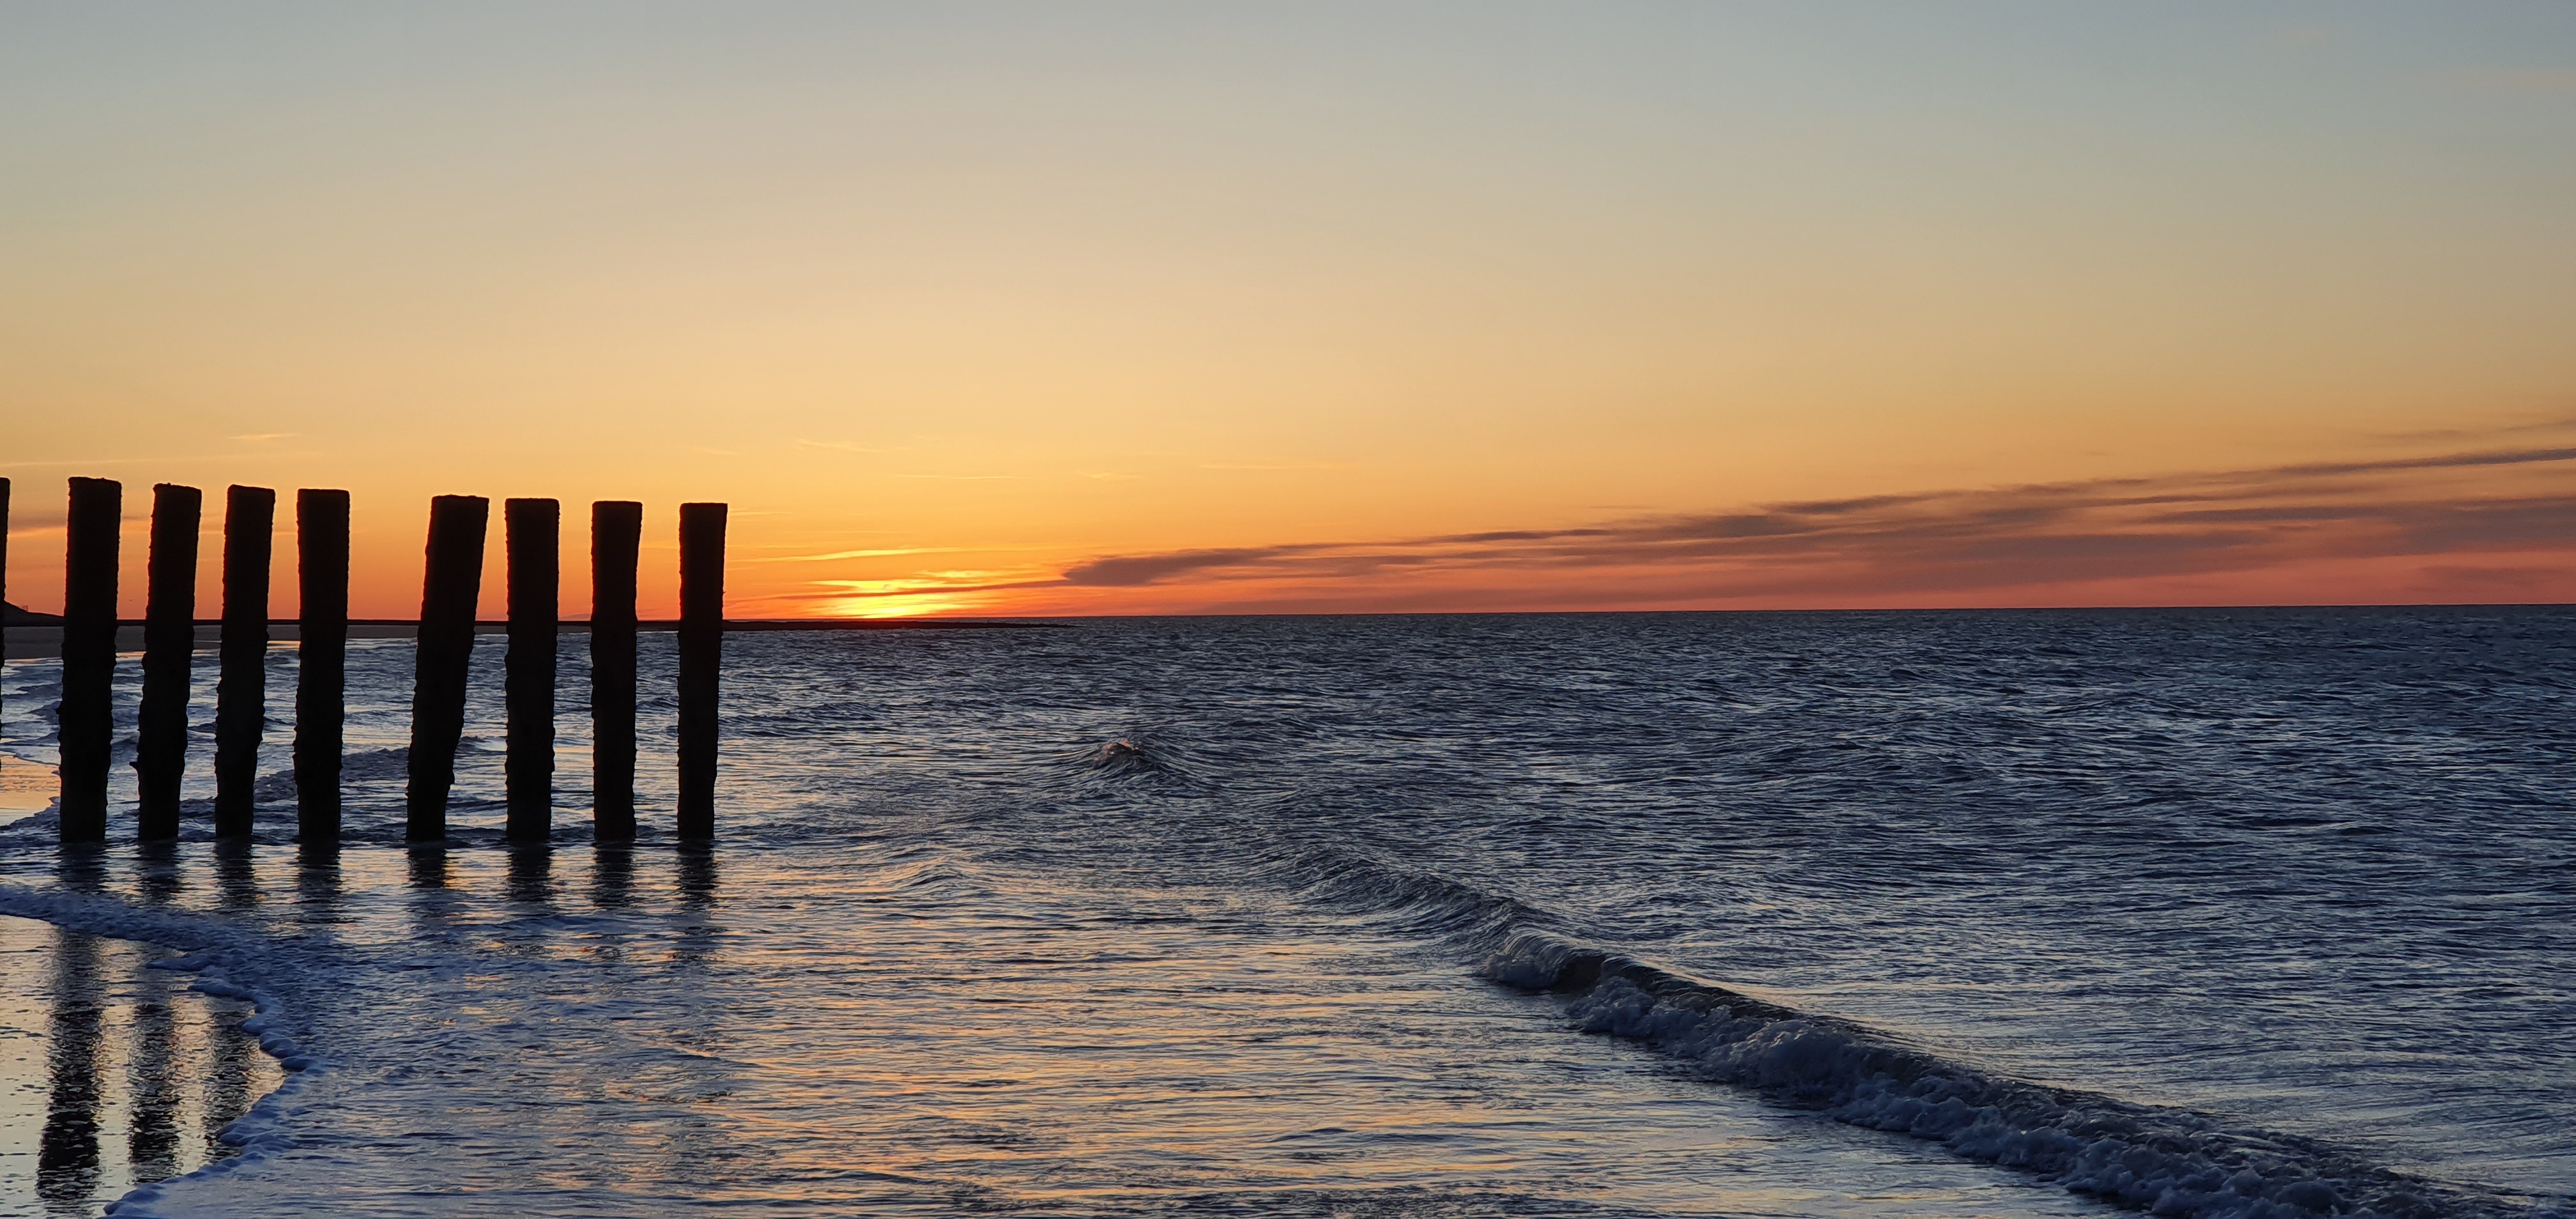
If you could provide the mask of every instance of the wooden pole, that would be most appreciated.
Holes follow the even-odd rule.
[[[461,736],[489,505],[483,496],[439,496],[432,499],[425,567],[423,605],[417,634],[415,690],[411,742],[407,760],[407,839],[414,842],[441,841],[445,836],[445,811],[454,776],[454,758]]]
[[[507,819],[505,837],[514,842],[545,842],[550,836],[560,572],[560,503],[555,499],[516,498],[505,501],[505,543],[507,551],[508,633],[505,682]]]
[[[341,830],[341,799],[350,549],[350,495],[346,490],[300,489],[296,502],[299,586],[299,648],[293,763],[298,805],[298,840],[312,846],[337,843]]]
[[[138,840],[147,841],[173,840],[178,836],[180,788],[185,766],[202,493],[196,488],[164,483],[155,486],[148,561],[148,586],[142,692],[138,715],[138,745],[134,763],[138,784]]]
[[[8,478],[0,476],[0,606],[6,606],[7,530],[11,484]],[[0,608],[0,667],[5,667],[6,650],[5,646],[7,610]]]
[[[254,790],[258,777],[258,754],[265,722],[265,668],[268,639],[270,559],[276,495],[273,489],[237,486],[228,487],[222,577],[223,597],[217,715],[215,833],[218,838],[245,837],[252,832]]]
[[[712,839],[718,742],[718,699],[724,617],[723,583],[727,504],[691,503],[680,507],[681,598],[678,748],[679,783],[677,833],[682,840]]]
[[[594,503],[592,562],[593,605],[590,624],[591,696],[594,742],[594,840],[627,841],[635,837],[634,793],[637,687],[637,579],[643,504],[629,501],[603,501]]]
[[[62,652],[62,691],[58,707],[59,835],[63,843],[87,843],[105,840],[107,774],[110,763],[122,486],[114,480],[74,478],[69,480]]]

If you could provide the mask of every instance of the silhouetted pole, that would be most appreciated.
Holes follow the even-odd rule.
[[[244,837],[252,832],[254,794],[265,715],[265,664],[268,640],[269,582],[275,496],[273,489],[238,486],[228,487],[222,576],[223,598],[216,724],[216,787],[213,827],[218,838]]]
[[[560,503],[552,499],[518,498],[505,501],[505,542],[507,550],[508,638],[505,667],[507,817],[505,835],[512,842],[544,842],[550,835],[559,593]]]
[[[723,580],[727,505],[719,503],[693,503],[680,506],[681,598],[678,746],[679,783],[677,833],[684,840],[713,838],[714,792],[717,765],[719,677],[724,620]]]
[[[625,841],[635,838],[633,782],[636,756],[637,576],[643,504],[625,501],[602,501],[594,504],[592,562],[593,605],[590,625],[591,701],[594,735],[594,838],[599,841]]]
[[[195,593],[202,494],[197,488],[160,483],[155,487],[150,539],[143,684],[138,714],[138,744],[134,763],[138,784],[137,838],[143,842],[175,839],[179,830],[179,804],[187,741],[191,662],[194,645]]]
[[[453,781],[455,752],[460,742],[489,505],[483,496],[439,496],[432,499],[425,567],[423,608],[417,633],[415,690],[411,742],[407,760],[407,840],[418,842],[445,838],[445,808]]]
[[[71,478],[69,482],[62,648],[62,690],[58,708],[59,833],[62,843],[100,842],[105,836],[107,778],[110,761],[122,485],[109,479]]]
[[[0,605],[6,604],[7,532],[11,484],[8,478],[0,476]],[[0,667],[5,667],[6,610],[0,610]]]
[[[345,656],[348,627],[350,496],[346,490],[299,489],[296,502],[299,582],[299,651],[293,765],[298,804],[298,839],[307,844],[336,843],[340,837],[342,760],[345,711]]]

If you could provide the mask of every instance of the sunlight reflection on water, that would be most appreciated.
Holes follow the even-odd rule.
[[[1499,987],[1478,972],[1524,933],[1639,955],[1782,1004],[1870,1025],[1961,1074],[2016,1075],[2081,1088],[2075,1119],[2113,1121],[2143,1103],[2224,1146],[2292,1148],[2290,1170],[2396,1167],[2515,1214],[2479,1187],[2546,1193],[2570,1183],[2571,978],[2566,689],[2576,688],[2576,621],[2538,610],[2217,614],[1745,615],[1105,622],[1059,631],[755,636],[729,641],[721,843],[710,853],[669,844],[669,639],[644,645],[642,843],[603,850],[586,841],[581,653],[566,649],[554,846],[500,845],[499,647],[481,648],[448,848],[399,846],[409,653],[399,641],[352,646],[348,848],[309,856],[286,840],[291,786],[270,775],[258,845],[216,849],[193,803],[188,840],[159,856],[112,844],[88,876],[61,873],[42,816],[0,832],[7,900],[71,924],[225,956],[236,976],[275,995],[318,1067],[276,1098],[285,1144],[172,1188],[155,1213],[664,1214],[690,1210],[1127,1213],[2079,1214],[2103,1208],[2045,1181],[1761,1099],[1635,1041],[1576,1035],[1564,1000]],[[44,667],[11,666],[10,716],[43,705]]]
[[[281,1070],[240,1027],[247,1005],[190,992],[186,975],[144,968],[145,962],[168,954],[140,945],[60,930],[46,924],[0,915],[0,1215],[88,1215],[136,1185],[178,1176],[234,1153],[214,1136],[280,1082]]]

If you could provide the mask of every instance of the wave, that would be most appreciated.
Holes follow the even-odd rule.
[[[1140,731],[1082,749],[1062,759],[1070,768],[1087,779],[1112,783],[1141,781],[1149,783],[1195,789],[1204,786],[1204,780],[1186,760],[1182,749],[1176,744]]]
[[[1549,912],[1513,898],[1433,872],[1396,865],[1337,848],[1321,848],[1298,851],[1265,861],[1305,898],[1378,912],[1398,931],[1474,944],[1531,927],[1554,925],[1557,921]]]
[[[1577,1030],[1635,1041],[1685,1063],[1704,1078],[1847,1123],[1938,1143],[1958,1156],[2032,1174],[2076,1192],[2159,1214],[2220,1219],[2300,1219],[2331,1214],[2401,1219],[2534,1213],[2532,1199],[2423,1179],[2380,1167],[2364,1155],[2313,1139],[2246,1128],[2221,1117],[2014,1079],[1922,1049],[1859,1023],[1806,1012],[1683,976],[1618,951],[1582,942],[1574,920],[1505,893],[1325,838],[1337,823],[1320,821],[1308,833],[1284,809],[1313,796],[1292,792],[1269,802],[1190,801],[1223,820],[1228,834],[1205,836],[1238,867],[1247,844],[1267,844],[1250,863],[1311,903],[1370,912],[1393,930],[1434,939],[1478,962],[1478,975],[1505,987],[1557,996]],[[1076,787],[1093,792],[1203,795],[1218,791],[1222,756],[1141,730],[1052,759]],[[0,886],[0,910],[175,944],[190,942],[180,929],[112,920],[106,903]],[[350,772],[391,783],[401,774],[403,751],[395,748],[350,755]],[[929,886],[957,879],[954,863],[934,859],[896,878],[897,887]],[[13,829],[50,836],[50,822],[32,819]]]
[[[2314,1138],[2251,1128],[2219,1116],[2020,1080],[1933,1053],[1856,1022],[1799,1010],[1681,975],[1627,954],[1583,942],[1580,921],[1524,900],[1344,843],[1319,843],[1290,828],[1300,820],[1276,805],[1229,818],[1248,841],[1267,841],[1254,866],[1309,901],[1367,913],[1388,930],[1438,939],[1479,956],[1478,975],[1501,986],[1560,998],[1576,1030],[1630,1040],[1687,1063],[1700,1077],[1857,1126],[1936,1142],[1963,1158],[2025,1172],[2076,1192],[2156,1214],[2205,1219],[2306,1219],[2327,1214],[2377,1219],[2431,1219],[2436,1216],[2576,1215],[2561,1202],[2423,1178],[2383,1167],[2364,1153]]]
[[[2384,1169],[2355,1153],[2300,1136],[2236,1128],[2210,1115],[2011,1079],[1913,1048],[1861,1024],[1803,1012],[1679,975],[1627,956],[1574,943],[1546,932],[1521,931],[1483,959],[1480,976],[1515,989],[1561,996],[1576,1027],[1587,1033],[1635,1040],[1690,1064],[1700,1075],[1856,1126],[1937,1142],[1962,1157],[2027,1172],[2077,1192],[2162,1215],[2204,1219],[2300,1219],[2328,1215],[2395,1219],[2534,1214],[2533,1200],[2480,1192]]]

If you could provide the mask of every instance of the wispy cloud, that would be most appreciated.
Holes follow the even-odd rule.
[[[2482,440],[2491,442],[2510,437],[2520,437],[2543,433],[2561,433],[2576,434],[2576,413],[2553,413],[2509,423],[2499,422],[2477,427],[2457,427],[2403,431],[2382,434],[2379,438],[2385,441],[2420,445],[2473,443]]]
[[[798,438],[793,441],[794,446],[809,449],[838,451],[856,454],[874,454],[880,450],[844,442],[820,441]]]
[[[822,553],[764,557],[749,561],[762,562],[822,562],[855,559],[941,553],[956,553],[964,549],[955,547],[905,547],[901,548],[859,549]]]
[[[1124,590],[1188,590],[1216,598],[1257,596],[1276,606],[1350,600],[1384,606],[1422,590],[1435,601],[1465,587],[1506,599],[1513,587],[1553,604],[1672,602],[1791,596],[1827,601],[1855,595],[1955,594],[2142,576],[2233,572],[2312,559],[2576,549],[2576,484],[2547,469],[2576,462],[2576,447],[2526,447],[2371,460],[2299,463],[2259,468],[1772,503],[1726,512],[1637,517],[1561,528],[1501,530],[1368,541],[1302,542],[1103,555],[1069,565],[1054,576],[976,580],[968,571],[903,583],[901,592],[999,593],[1048,588],[1095,597]],[[2549,475],[2505,485],[2492,480],[2518,469]],[[841,596],[883,594],[850,587]]]
[[[2576,445],[2524,445],[2383,458],[1765,503],[1730,511],[1636,515],[1556,527],[1101,554],[1054,568],[920,570],[899,578],[818,580],[781,603],[828,603],[836,613],[1132,611],[1136,609],[1319,610],[1635,607],[1744,604],[2005,604],[2062,590],[2144,579],[2241,581],[2305,566],[2411,558],[2424,578],[2465,594],[2518,597],[2576,585]],[[895,548],[794,557],[819,560],[931,553],[939,548]]]
[[[236,435],[229,438],[235,441],[246,442],[263,442],[295,437],[300,434],[292,433],[256,433]]]

